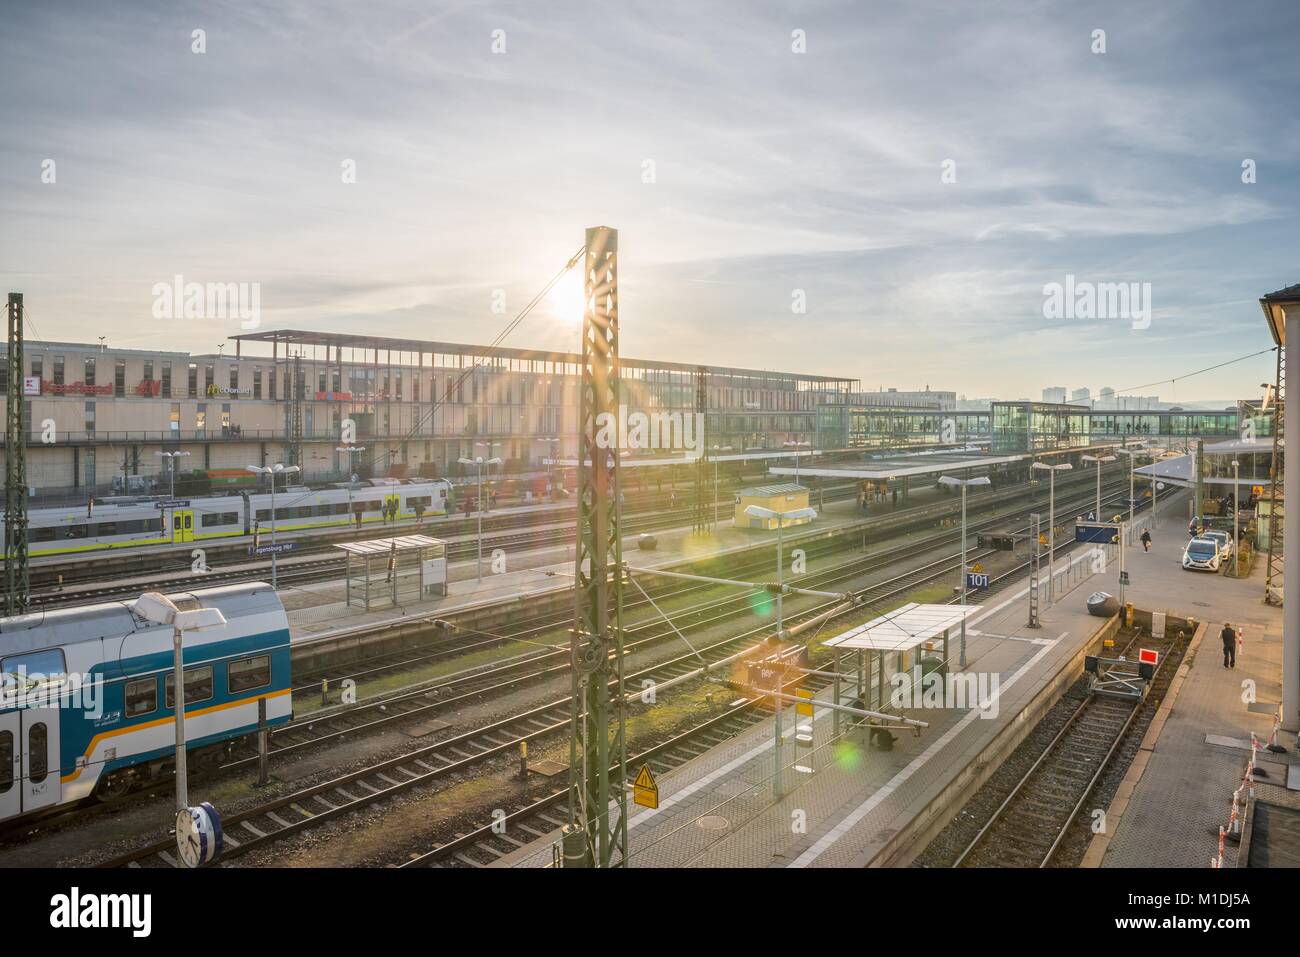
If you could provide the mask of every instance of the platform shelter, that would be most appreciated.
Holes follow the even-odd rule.
[[[346,605],[360,604],[369,612],[374,604],[398,604],[418,602],[447,594],[447,562],[445,541],[424,535],[416,534],[364,541],[339,543],[333,546],[346,554]]]

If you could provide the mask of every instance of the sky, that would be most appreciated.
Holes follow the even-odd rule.
[[[463,342],[490,342],[581,246],[586,226],[619,228],[621,349],[626,356],[855,377],[867,388],[950,389],[969,396],[1037,397],[1044,386],[1111,388],[1178,401],[1256,396],[1274,371],[1271,352],[1182,380],[1192,372],[1272,347],[1257,298],[1300,280],[1295,226],[1300,178],[1300,69],[1294,53],[1300,4],[1193,2],[627,2],[148,2],[23,4],[6,0],[0,39],[0,280],[25,296],[29,338],[208,352],[240,329],[239,317],[159,315],[158,283],[246,283],[259,291],[259,329],[299,328]],[[505,340],[512,347],[575,349],[579,338],[580,282],[573,272]],[[1150,319],[1048,315],[1045,287],[1133,282]]]

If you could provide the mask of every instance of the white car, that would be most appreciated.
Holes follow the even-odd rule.
[[[1220,552],[1222,561],[1227,562],[1231,557],[1233,553],[1233,543],[1231,534],[1229,532],[1216,530],[1208,530],[1203,532],[1201,537],[1212,538],[1219,542]]]
[[[1218,572],[1222,563],[1223,557],[1218,539],[1207,537],[1197,537],[1190,540],[1184,550],[1182,564],[1183,569]]]

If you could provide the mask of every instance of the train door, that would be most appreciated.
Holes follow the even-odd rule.
[[[61,797],[61,774],[59,758],[59,708],[26,708],[0,716],[0,819],[16,814],[29,812],[58,804]]]
[[[18,745],[21,735],[18,711],[0,714],[0,821],[21,813],[21,782],[20,754]]]
[[[184,509],[177,509],[172,512],[172,540],[175,543],[194,541],[194,511]]]

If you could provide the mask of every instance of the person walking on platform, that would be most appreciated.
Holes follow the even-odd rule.
[[[1232,627],[1230,623],[1226,622],[1221,632],[1224,660],[1224,669],[1235,669],[1235,661],[1238,638],[1237,632]]]
[[[1140,540],[1142,543],[1144,551],[1149,552],[1152,542],[1152,538],[1149,529],[1145,528],[1141,532]]]

